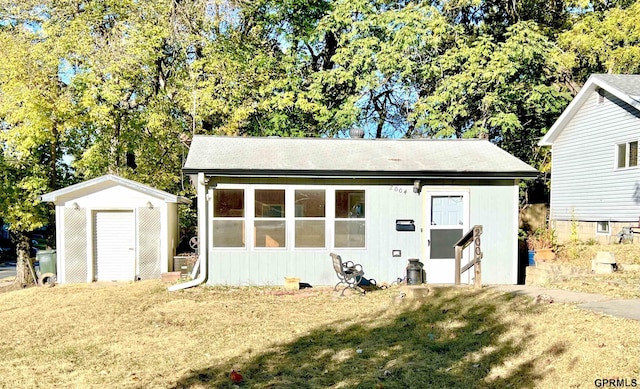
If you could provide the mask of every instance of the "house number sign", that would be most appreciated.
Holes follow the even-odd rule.
[[[408,189],[397,186],[390,186],[389,189],[391,191],[393,191],[400,194],[407,194],[407,190]]]

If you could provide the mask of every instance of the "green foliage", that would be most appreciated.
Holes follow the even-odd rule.
[[[574,209],[572,209],[570,225],[570,241],[575,244],[579,242],[578,226],[578,222],[576,218],[575,217]]]
[[[558,43],[567,53],[567,57],[573,62],[572,71],[575,75],[576,81],[585,81],[591,73],[613,73],[636,74],[640,73],[640,32],[637,27],[640,22],[640,2],[625,1],[620,3],[632,3],[626,8],[617,8],[613,7],[596,12],[591,12],[580,16],[572,26],[558,37]]]
[[[429,2],[374,0],[267,0],[247,1],[91,0],[79,3],[46,0],[0,1],[0,48],[0,112],[1,178],[7,190],[0,194],[0,217],[11,222],[13,228],[30,230],[51,220],[50,209],[37,201],[39,195],[79,180],[112,172],[180,195],[192,193],[180,171],[193,133],[260,136],[336,136],[355,126],[365,128],[369,137],[485,137],[544,172],[549,170],[549,151],[535,146],[590,72],[639,72],[640,38],[637,28],[640,2],[628,0],[612,1],[506,2],[495,0],[444,0]]]

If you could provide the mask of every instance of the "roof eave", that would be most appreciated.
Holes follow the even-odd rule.
[[[497,172],[459,171],[346,171],[342,170],[338,171],[298,170],[252,170],[206,169],[184,168],[183,172],[188,175],[202,172],[207,176],[245,178],[330,178],[334,179],[338,178],[355,179],[395,179],[399,178],[414,179],[529,179],[536,178],[540,173],[536,170]]]
[[[562,113],[545,135],[538,143],[539,146],[552,146],[555,140],[559,134],[573,117],[584,102],[588,93],[594,90],[598,87],[605,90],[621,100],[639,110],[640,110],[640,101],[633,96],[629,96],[617,88],[611,85],[604,80],[600,78],[595,74],[590,76],[578,93]]]
[[[191,200],[185,197],[174,195],[146,185],[111,174],[107,174],[99,177],[47,193],[40,196],[40,200],[44,202],[50,202],[57,203],[59,199],[65,196],[70,195],[83,189],[98,185],[107,182],[113,182],[148,195],[154,197],[159,198],[168,203],[191,204]]]

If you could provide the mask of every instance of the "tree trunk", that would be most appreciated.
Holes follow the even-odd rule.
[[[37,282],[32,274],[33,265],[29,253],[29,237],[21,231],[16,234],[16,249],[17,253],[16,270],[16,275],[15,284],[25,286]]]

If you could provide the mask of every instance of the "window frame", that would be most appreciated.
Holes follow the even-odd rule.
[[[595,234],[601,236],[610,236],[611,234],[611,222],[608,220],[603,220],[601,221],[596,221],[595,224]],[[601,225],[601,223],[606,223],[607,229],[608,230],[604,231],[600,229]]]
[[[621,142],[615,143],[615,147],[614,170],[622,170],[635,169],[640,166],[640,141],[637,139]],[[621,146],[624,146],[624,166],[620,166],[620,154]],[[632,144],[635,144],[635,164],[633,165],[630,164],[632,154]]]
[[[247,228],[249,215],[249,211],[247,208],[249,191],[243,186],[237,186],[220,186],[214,189],[211,193],[211,197],[208,206],[209,215],[207,222],[210,227],[208,233],[209,242],[208,244],[210,249],[221,251],[246,251],[248,248],[247,241]],[[215,191],[219,190],[243,190],[243,216],[239,217],[215,217]],[[214,225],[216,220],[224,220],[231,221],[235,220],[244,222],[243,229],[242,238],[243,246],[215,246],[214,233]]]
[[[328,224],[330,219],[329,215],[329,202],[333,195],[329,193],[334,192],[330,186],[298,186],[294,185],[286,188],[291,194],[291,203],[292,203],[290,228],[291,232],[291,249],[295,251],[304,251],[325,250],[329,245],[329,241],[328,237],[331,230]],[[298,221],[322,221],[324,224],[324,242],[323,246],[315,247],[297,247],[296,242],[296,225]],[[324,191],[324,217],[312,217],[298,216],[296,200],[296,191]]]
[[[331,236],[332,248],[343,250],[366,250],[368,246],[367,232],[369,228],[368,218],[368,210],[369,206],[368,201],[368,190],[362,186],[353,186],[349,187],[335,187],[333,190],[333,212],[331,215]],[[363,192],[364,202],[364,207],[363,217],[338,217],[336,214],[336,210],[337,192]],[[359,221],[363,222],[364,226],[364,241],[362,246],[337,246],[336,241],[336,222],[357,222]],[[349,193],[349,199],[355,194],[353,193]]]
[[[370,226],[368,213],[370,188],[359,185],[313,185],[279,184],[245,184],[219,183],[215,188],[209,189],[210,202],[208,200],[209,249],[215,251],[254,251],[259,252],[270,251],[289,251],[294,252],[319,251],[331,249],[350,250],[367,250],[369,241],[368,236]],[[365,216],[361,218],[350,219],[364,221],[364,247],[335,247],[335,222],[349,219],[337,218],[335,213],[336,191],[364,191]],[[227,217],[221,218],[214,217],[214,193],[218,190],[242,190],[244,194],[244,217],[231,218]],[[302,218],[296,217],[295,193],[299,190],[320,190],[325,192],[325,216],[321,218]],[[214,224],[216,219],[236,219],[244,221],[243,236],[244,247],[237,247],[213,246],[214,238]],[[284,220],[285,226],[285,245],[277,247],[256,247],[254,241],[256,235],[254,231],[257,220]],[[256,217],[255,206],[256,190],[284,190],[284,218],[266,218]],[[323,220],[325,237],[323,247],[296,247],[295,238],[295,232],[296,220],[313,220],[311,219]]]
[[[290,243],[290,239],[288,235],[289,225],[287,218],[288,213],[287,208],[288,201],[286,188],[268,185],[270,186],[251,186],[246,190],[250,192],[251,206],[251,215],[247,219],[247,225],[251,226],[250,236],[251,250],[261,251],[266,250],[270,251],[277,250],[286,250]],[[255,214],[256,200],[256,191],[280,191],[284,192],[283,204],[271,204],[269,207],[273,207],[273,205],[279,206],[284,215],[280,217],[266,216],[258,216]],[[256,222],[284,222],[284,245],[280,246],[257,246],[257,231]],[[264,204],[262,208],[264,210]]]

